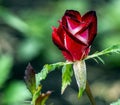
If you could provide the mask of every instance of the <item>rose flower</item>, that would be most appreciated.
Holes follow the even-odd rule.
[[[85,14],[86,15],[81,16],[79,12],[74,10],[66,10],[65,14],[59,22],[59,27],[57,28],[53,27],[52,38],[52,39],[54,43],[62,52],[62,53],[66,60],[71,61],[76,61],[84,59],[89,53],[90,51],[90,47],[96,35],[97,31],[97,19],[95,11],[90,11]]]

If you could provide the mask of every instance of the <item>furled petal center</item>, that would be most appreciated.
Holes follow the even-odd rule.
[[[87,29],[81,33],[77,32],[79,33],[75,34],[75,37],[85,44],[86,46],[88,43],[88,29]]]
[[[87,45],[88,39],[88,30],[86,30],[82,32],[80,31],[83,29],[84,25],[85,24],[78,21],[72,19],[68,17],[66,17],[67,21],[68,28],[69,32],[79,40],[86,45]]]
[[[81,30],[82,27],[81,26],[79,21],[71,19],[72,18],[66,17],[68,28],[68,29],[72,35],[74,35],[80,30]]]

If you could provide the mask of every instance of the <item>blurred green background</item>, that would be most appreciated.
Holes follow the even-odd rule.
[[[24,72],[28,63],[30,62],[36,70],[36,72],[40,71],[43,65],[47,63],[53,63],[61,61],[65,61],[61,53],[54,45],[51,40],[52,26],[58,26],[58,21],[64,13],[66,9],[72,9],[80,11],[82,15],[90,10],[95,10],[97,14],[98,20],[98,32],[91,49],[91,53],[97,51],[101,51],[101,50],[118,43],[120,44],[120,0],[0,0],[0,105],[28,105],[31,98],[30,94],[26,88],[23,77],[24,77]],[[98,105],[108,105],[112,102],[118,100],[120,97],[120,55],[111,55],[102,58],[105,60],[105,65],[101,64],[102,63],[98,64],[92,60],[86,61],[87,65],[88,79],[94,96]],[[68,87],[63,95],[60,94],[61,82],[61,70],[49,74],[46,81],[43,81],[43,92],[46,92],[48,90],[52,90],[54,91],[47,102],[47,105],[90,105],[89,100],[85,93],[81,99],[77,99],[77,91],[78,93],[77,85],[74,78],[72,84]]]

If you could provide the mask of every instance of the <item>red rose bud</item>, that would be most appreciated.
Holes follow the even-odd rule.
[[[85,14],[86,15],[81,16],[79,12],[72,10],[66,10],[66,11],[63,17],[61,18],[63,19],[59,21],[59,27],[57,28],[53,27],[52,37],[53,41],[62,52],[67,61],[75,61],[84,59],[88,54],[90,51],[90,47],[96,35],[97,31],[97,19],[95,11],[90,11]]]

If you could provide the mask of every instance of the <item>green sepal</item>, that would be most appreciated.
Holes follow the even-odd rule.
[[[80,98],[81,97],[85,89],[81,87],[80,89],[79,87],[78,98]]]
[[[70,64],[66,65],[64,65],[62,69],[62,86],[61,93],[62,95],[64,91],[69,84],[70,86],[72,75],[73,77],[73,72],[72,65]]]
[[[79,99],[82,95],[84,90],[85,90],[86,86],[86,77],[87,79],[86,72],[86,65],[84,60],[80,60],[82,61],[77,61],[73,63],[73,68],[75,76],[77,83],[79,91],[78,95]]]

